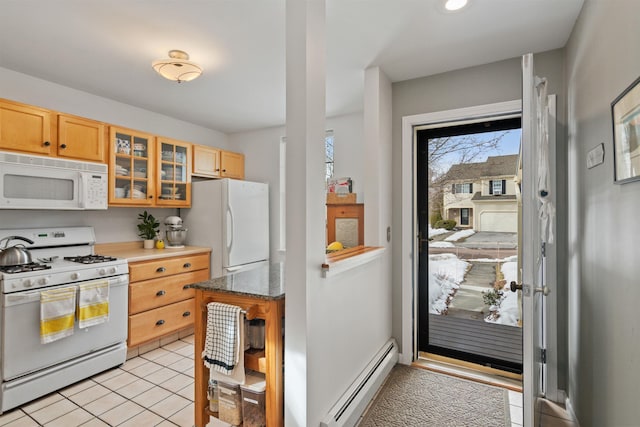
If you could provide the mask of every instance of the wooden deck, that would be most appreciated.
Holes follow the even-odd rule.
[[[476,320],[444,315],[429,314],[429,344],[435,346],[518,364],[522,364],[522,328],[498,324],[489,323],[482,320]]]

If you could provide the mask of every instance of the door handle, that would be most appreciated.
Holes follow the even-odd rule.
[[[541,293],[545,296],[549,295],[551,291],[549,287],[545,286],[544,287],[540,287],[534,288],[534,292]],[[523,290],[523,286],[522,284],[518,284],[514,281],[513,280],[510,284],[510,289],[512,292],[516,292],[518,290]],[[525,290],[525,295],[528,295],[528,293],[526,289]],[[529,288],[528,285],[527,288]]]
[[[549,287],[546,286],[542,287],[534,288],[534,292],[541,292],[545,296],[549,295],[551,291]]]

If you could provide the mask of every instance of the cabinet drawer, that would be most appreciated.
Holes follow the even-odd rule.
[[[129,313],[133,314],[152,309],[195,297],[195,289],[185,289],[184,287],[190,284],[207,280],[211,277],[206,269],[171,276],[167,277],[132,283],[129,285]]]
[[[191,255],[190,256],[166,258],[158,260],[139,262],[129,264],[130,282],[134,282],[168,276],[181,273],[205,269],[209,267],[209,254]]]
[[[128,346],[133,347],[145,342],[176,331],[194,324],[195,311],[195,307],[194,298],[175,303],[141,313],[129,316]]]

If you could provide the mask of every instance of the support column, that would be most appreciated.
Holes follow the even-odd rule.
[[[325,216],[324,159],[325,109],[325,0],[286,0],[286,83],[287,95],[286,130],[287,134],[286,233],[286,251],[285,274],[286,285],[285,396],[285,426],[306,426],[311,403],[308,382],[310,329],[313,322],[308,315],[310,303],[307,290],[320,282],[320,266],[324,260],[325,234],[324,220]]]

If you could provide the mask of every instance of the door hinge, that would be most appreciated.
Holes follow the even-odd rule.
[[[541,253],[542,257],[546,257],[546,242],[542,242],[541,245]]]
[[[546,349],[542,348],[541,351],[541,363],[546,364],[547,362]]]

